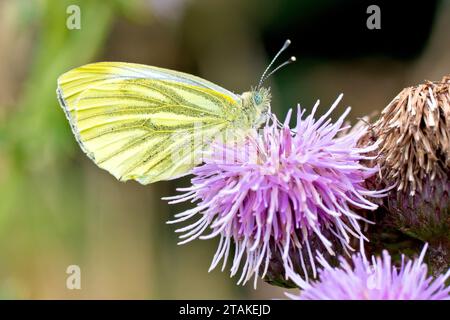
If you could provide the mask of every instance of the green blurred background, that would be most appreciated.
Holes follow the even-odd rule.
[[[142,63],[193,73],[237,92],[245,91],[256,84],[262,71],[287,37],[294,41],[285,58],[296,54],[298,62],[281,71],[269,81],[274,95],[272,106],[280,118],[299,102],[308,109],[318,97],[322,102],[322,111],[343,91],[345,100],[337,112],[343,112],[345,105],[353,106],[352,119],[381,110],[403,87],[428,79],[435,80],[450,72],[450,1],[431,1],[419,7],[402,0],[396,4],[380,3],[382,30],[368,30],[366,7],[378,1],[284,0],[280,1],[198,0],[98,0],[0,0],[0,299],[94,298],[153,299],[282,298],[284,291],[261,283],[256,291],[250,286],[237,286],[226,272],[207,272],[217,241],[196,241],[180,247],[176,245],[175,227],[163,223],[175,213],[186,208],[182,206],[171,208],[159,198],[176,193],[174,188],[189,185],[187,179],[142,186],[133,182],[121,183],[89,161],[77,145],[55,96],[56,78],[69,69],[92,61],[113,60]],[[66,267],[72,264],[81,266],[82,290],[66,289]],[[81,30],[69,30],[66,26],[67,6],[77,4],[81,10]]]

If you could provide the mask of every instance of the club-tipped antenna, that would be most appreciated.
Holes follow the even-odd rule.
[[[288,48],[291,43],[292,42],[288,39],[287,39],[282,47],[274,57],[267,67],[264,71],[261,77],[257,88],[260,88],[266,77],[265,77],[268,71],[269,71],[273,64],[283,51],[284,51]],[[279,69],[279,68],[280,67],[276,68]]]
[[[292,63],[296,61],[296,57],[294,56],[288,59],[288,60],[281,64],[273,70],[263,79],[261,83],[262,83],[266,80],[277,71],[287,65]]]

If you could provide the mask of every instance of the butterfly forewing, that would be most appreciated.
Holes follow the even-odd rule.
[[[235,115],[232,110],[239,108],[239,97],[203,79],[173,71],[133,64],[109,63],[98,63],[75,69],[61,76],[58,82],[58,96],[70,122],[75,135],[82,148],[99,167],[107,170],[120,180],[134,179],[144,184],[162,180],[167,180],[186,174],[198,161],[197,156],[200,150],[204,150],[209,141],[229,127]]]

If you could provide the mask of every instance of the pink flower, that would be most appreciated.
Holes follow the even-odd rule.
[[[397,268],[391,264],[391,258],[388,252],[384,251],[382,257],[372,257],[372,262],[367,261],[359,254],[353,255],[351,264],[341,257],[339,267],[333,268],[323,259],[324,268],[319,271],[319,280],[306,285],[300,278],[299,280],[302,290],[299,296],[289,295],[292,299],[311,300],[440,300],[449,300],[450,288],[444,284],[450,276],[450,268],[445,274],[434,279],[427,275],[427,266],[423,261],[427,247],[425,245],[418,259],[406,261],[403,255],[401,267]]]
[[[366,198],[384,196],[383,192],[366,190],[364,183],[365,179],[377,172],[378,168],[367,168],[359,162],[364,159],[372,159],[364,155],[377,148],[376,144],[366,148],[357,148],[357,141],[364,133],[365,129],[353,130],[345,135],[340,134],[344,120],[350,108],[334,123],[328,118],[341,99],[342,94],[325,114],[316,121],[314,115],[319,103],[315,105],[311,114],[302,120],[304,110],[298,109],[297,124],[293,129],[289,129],[290,111],[281,129],[276,125],[277,121],[275,117],[272,125],[267,124],[260,135],[255,131],[239,143],[228,144],[220,143],[213,144],[211,152],[205,157],[205,163],[193,170],[192,186],[178,190],[186,193],[168,199],[173,203],[185,201],[198,202],[196,207],[176,215],[172,223],[195,219],[191,224],[177,230],[185,243],[197,238],[206,239],[220,236],[219,246],[211,264],[210,271],[223,261],[223,271],[234,243],[234,253],[232,257],[231,277],[241,270],[241,276],[238,283],[244,283],[254,276],[264,277],[270,264],[271,257],[277,253],[281,258],[286,279],[300,275],[308,279],[308,270],[312,270],[312,276],[316,275],[316,250],[334,255],[336,250],[348,252],[354,250],[349,242],[354,238],[362,245],[365,238],[359,224],[362,219],[353,209],[375,210],[378,206]],[[300,266],[296,267],[295,260],[300,260]],[[207,228],[211,232],[205,235]]]

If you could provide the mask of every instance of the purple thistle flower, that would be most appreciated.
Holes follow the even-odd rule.
[[[283,126],[279,129],[275,115],[271,126],[267,123],[260,135],[255,131],[239,143],[214,143],[210,153],[205,157],[203,165],[195,168],[191,187],[180,189],[184,194],[168,198],[173,203],[186,201],[197,202],[197,207],[178,214],[168,223],[175,223],[198,217],[195,222],[175,232],[183,232],[181,244],[197,238],[206,239],[220,236],[219,245],[211,264],[210,271],[223,261],[222,271],[225,267],[233,242],[235,247],[231,269],[231,277],[242,268],[238,283],[244,283],[255,275],[255,287],[258,274],[264,279],[272,256],[281,256],[284,272],[283,277],[287,279],[300,273],[307,279],[309,269],[316,277],[315,256],[316,249],[334,256],[336,248],[347,253],[354,250],[349,241],[356,238],[362,250],[363,241],[367,240],[360,227],[359,220],[367,221],[353,210],[355,209],[375,210],[378,206],[366,198],[384,196],[383,191],[370,191],[365,188],[364,180],[377,172],[377,168],[367,168],[359,162],[364,159],[373,159],[364,155],[376,149],[377,145],[361,148],[357,148],[357,141],[366,132],[363,127],[343,135],[343,122],[350,108],[333,124],[328,117],[342,99],[342,94],[325,114],[317,120],[313,118],[320,101],[315,105],[311,114],[302,120],[304,112],[298,107],[297,125],[291,130],[288,126],[291,110],[288,114]],[[293,260],[299,258],[301,267],[296,269]],[[205,236],[208,226],[211,232]]]
[[[425,245],[418,259],[406,261],[403,255],[400,269],[391,264],[391,257],[387,251],[383,251],[383,257],[372,257],[371,263],[358,253],[352,257],[352,265],[341,256],[340,261],[340,267],[332,268],[325,260],[320,259],[324,266],[319,272],[319,280],[306,284],[299,279],[300,286],[302,290],[299,296],[288,294],[292,299],[309,300],[445,300],[449,300],[450,288],[445,283],[450,276],[450,268],[446,273],[435,278],[427,276],[427,266],[423,261],[427,247]]]

